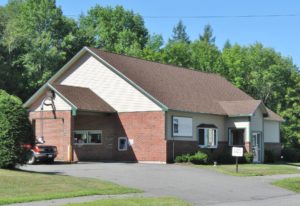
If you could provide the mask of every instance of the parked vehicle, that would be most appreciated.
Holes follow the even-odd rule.
[[[37,162],[42,162],[53,163],[55,158],[57,157],[58,151],[57,153],[57,148],[56,146],[46,145],[35,145],[34,147],[30,149],[29,153],[28,164],[33,164]]]

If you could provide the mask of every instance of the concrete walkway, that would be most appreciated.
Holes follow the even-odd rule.
[[[240,177],[230,176],[216,172],[212,170],[188,167],[176,165],[136,164],[115,163],[78,163],[80,164],[62,165],[41,165],[25,166],[21,169],[43,172],[55,172],[68,175],[82,177],[88,177],[111,181],[122,185],[141,189],[145,192],[144,196],[174,196],[188,201],[196,205],[202,205],[227,206],[235,205],[250,206],[254,205],[275,206],[295,206],[300,204],[300,195],[290,191],[273,186],[269,183],[278,179],[300,175],[287,175],[256,177]],[[53,205],[45,201],[43,205]],[[78,198],[83,200],[83,197]]]

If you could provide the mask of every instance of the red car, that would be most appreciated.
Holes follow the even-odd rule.
[[[32,148],[28,148],[28,145],[23,147],[30,149],[29,153],[28,162],[26,163],[31,164],[33,164],[37,162],[42,162],[53,163],[55,158],[57,157],[58,151],[57,153],[57,148],[56,146],[44,145],[36,145]]]

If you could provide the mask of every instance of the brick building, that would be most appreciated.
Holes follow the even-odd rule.
[[[57,145],[59,154],[57,159],[68,161],[109,161],[168,162],[173,160],[176,155],[195,152],[200,148],[209,150],[220,156],[226,147],[241,146],[247,151],[253,151],[255,155],[254,162],[262,162],[264,158],[264,150],[269,149],[279,156],[281,147],[279,129],[282,118],[267,108],[260,100],[256,100],[234,86],[219,75],[206,73],[115,54],[85,47],[77,54],[23,105],[29,110],[29,117],[35,129],[36,137],[43,136],[48,145]]]

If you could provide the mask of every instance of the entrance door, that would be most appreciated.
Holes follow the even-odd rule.
[[[253,162],[258,162],[258,163],[262,161],[262,143],[261,132],[255,132],[253,133],[252,134],[252,146],[253,156],[254,154]]]

